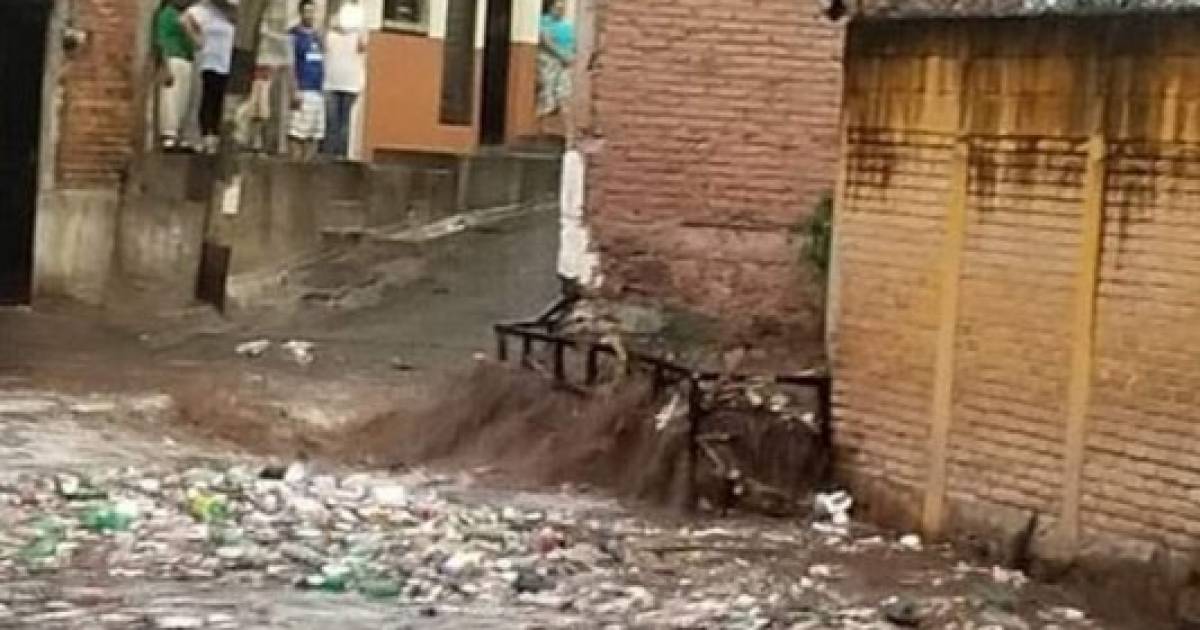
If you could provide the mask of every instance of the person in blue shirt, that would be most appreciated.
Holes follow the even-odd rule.
[[[290,150],[293,158],[302,161],[311,160],[316,154],[317,148],[325,136],[326,115],[324,94],[325,54],[322,37],[315,27],[316,9],[314,0],[301,0],[299,5],[300,23],[289,31],[293,50],[294,87],[291,108],[291,119],[289,127]]]
[[[571,90],[570,68],[574,62],[576,53],[576,39],[573,25],[565,19],[566,5],[565,0],[544,0],[540,26],[540,40],[538,58],[538,116],[543,118],[563,112],[570,96]]]

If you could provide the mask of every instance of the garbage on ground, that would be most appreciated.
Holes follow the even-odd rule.
[[[265,338],[256,340],[244,342],[236,346],[235,351],[237,355],[249,358],[257,358],[262,356],[271,347],[271,342]]]
[[[316,463],[259,463],[110,470],[87,478],[55,474],[0,487],[0,517],[18,524],[12,536],[0,529],[0,627],[14,618],[42,627],[75,630],[143,627],[208,628],[276,627],[265,623],[239,623],[240,608],[214,612],[182,604],[148,614],[116,595],[99,598],[94,592],[60,603],[49,597],[9,598],[7,586],[69,570],[77,577],[93,570],[99,592],[134,579],[154,584],[184,584],[191,592],[236,592],[247,588],[293,590],[315,606],[394,605],[415,615],[448,617],[476,605],[487,611],[506,610],[521,619],[556,619],[549,627],[862,628],[927,626],[932,619],[962,619],[983,628],[987,620],[1020,619],[1010,585],[1025,579],[1022,574],[965,565],[961,574],[994,591],[956,600],[919,597],[897,582],[895,598],[860,594],[850,554],[892,552],[886,536],[858,539],[837,535],[838,547],[823,544],[829,538],[782,520],[769,527],[732,520],[703,526],[663,528],[610,506],[594,514],[565,496],[485,499],[459,496],[466,484],[454,476],[415,471],[399,475],[383,472],[342,476],[323,474]],[[834,491],[815,499],[821,522],[848,529],[851,497]],[[1081,611],[1045,608],[1042,616],[1065,629],[1087,623]],[[106,601],[104,612],[90,616],[87,601]],[[899,537],[902,546],[916,550],[919,536]],[[80,619],[75,625],[43,623],[39,619]],[[796,575],[796,564],[811,552],[810,563]],[[929,588],[924,576],[912,588]],[[961,573],[947,565],[947,577]]]
[[[283,344],[283,348],[298,365],[305,366],[311,364],[315,359],[314,351],[316,345],[311,341],[291,340]]]
[[[825,493],[819,493],[814,497],[813,528],[821,533],[847,535],[850,528],[850,510],[853,504],[853,499],[849,493],[844,491],[837,491]]]
[[[94,533],[104,533],[123,532],[129,530],[139,514],[137,506],[128,500],[116,503],[110,502],[99,503],[87,508],[81,518],[83,526]]]

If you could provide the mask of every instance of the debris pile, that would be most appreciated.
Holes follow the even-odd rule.
[[[789,522],[766,527],[734,522],[721,527],[666,527],[631,517],[612,504],[581,504],[579,498],[530,495],[523,500],[465,486],[454,478],[422,472],[323,475],[299,465],[216,464],[182,469],[121,469],[88,477],[67,473],[20,476],[0,485],[0,627],[79,628],[223,628],[268,627],[247,622],[239,607],[195,609],[188,601],[152,610],[122,605],[121,584],[184,584],[190,591],[248,590],[303,594],[340,607],[372,602],[414,617],[450,617],[473,609],[498,618],[534,621],[541,627],[771,628],[886,628],[885,623],[913,627],[1026,627],[1018,609],[1024,576],[962,565],[931,578],[925,568],[880,592],[855,582],[855,560],[875,554],[917,558],[927,553],[914,538],[833,536]],[[1064,628],[1088,626],[1075,610],[1047,608],[1040,615]],[[823,500],[832,522],[842,522],[848,496]],[[980,596],[968,594],[971,581],[988,588]]]

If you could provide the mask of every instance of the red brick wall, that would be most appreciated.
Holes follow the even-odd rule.
[[[89,32],[89,40],[85,46],[64,56],[62,71],[62,100],[59,111],[57,161],[57,185],[61,188],[104,188],[117,183],[133,152],[137,118],[141,110],[136,101],[135,77],[140,10],[138,0],[89,0],[74,3],[77,25]]]
[[[817,16],[816,3],[791,0],[615,0],[599,4],[596,65],[591,78],[590,128],[605,138],[602,150],[589,161],[589,220],[600,251],[606,289],[617,293],[663,298],[719,315],[765,314],[774,317],[812,317],[812,279],[797,262],[801,254],[789,235],[833,184],[840,91],[841,30]]]
[[[1200,550],[1199,538],[1200,368],[1200,216],[1195,209],[1200,187],[1200,88],[1200,17],[878,22],[854,24],[847,51],[845,184],[838,211],[838,300],[834,349],[836,430],[845,472],[859,496],[912,523],[929,516],[930,499],[945,498],[943,525],[1019,527],[1032,511],[1040,514],[1048,550],[1104,550],[1130,545],[1142,551],[1161,544],[1185,554]],[[939,463],[945,464],[944,485],[936,481]]]

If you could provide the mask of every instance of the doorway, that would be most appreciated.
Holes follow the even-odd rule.
[[[509,75],[513,0],[491,0],[487,4],[483,67],[483,83],[480,122],[480,143],[486,147],[505,144],[507,130],[506,123],[508,112]]]
[[[0,101],[0,167],[0,304],[24,304],[30,301],[32,292],[34,228],[38,194],[38,170],[41,126],[43,79],[47,41],[47,32],[52,4],[49,0],[3,0],[0,4],[0,41],[4,41],[4,52],[0,57],[0,84],[5,86],[6,94]]]

